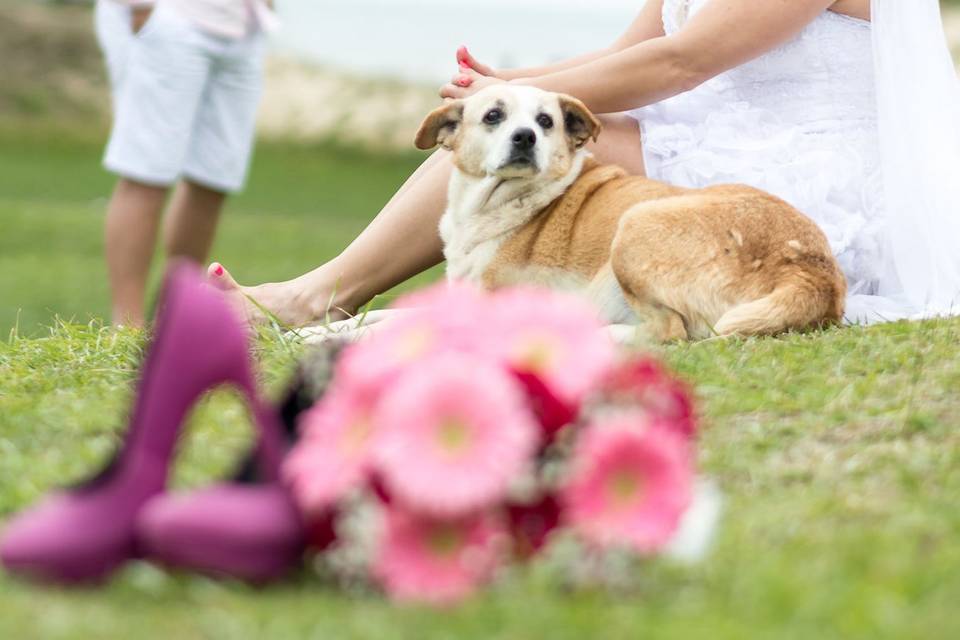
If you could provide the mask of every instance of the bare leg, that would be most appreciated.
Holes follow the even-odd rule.
[[[255,321],[261,319],[259,309],[245,302],[244,296],[250,296],[288,326],[302,326],[325,318],[327,314],[335,320],[353,313],[374,296],[442,261],[442,245],[437,232],[438,224],[446,205],[446,192],[452,167],[446,151],[438,151],[424,162],[363,232],[336,258],[293,280],[250,287],[239,287],[228,273],[217,262],[210,266],[209,272],[213,280],[227,290],[238,291],[248,316]]]
[[[114,324],[140,326],[144,325],[144,303],[146,283],[155,246],[159,221],[167,191],[165,187],[153,187],[122,177],[117,184],[108,206],[105,224],[105,252],[112,298],[112,318]]]
[[[184,257],[201,264],[207,260],[225,199],[225,194],[197,184],[185,179],[180,183],[175,191],[164,222],[164,240],[168,257]]]
[[[588,146],[594,155],[601,163],[619,165],[633,175],[646,175],[643,157],[641,134],[637,120],[629,116],[621,114],[606,114],[598,117],[604,126],[597,142]]]
[[[354,312],[372,297],[442,261],[442,245],[437,232],[438,224],[446,205],[446,193],[452,166],[447,152],[439,151],[432,156],[414,173],[365,230],[337,257],[307,274],[286,282],[265,284],[255,287],[239,287],[227,271],[216,263],[210,266],[210,276],[224,288],[253,298],[286,325],[300,326],[323,319],[328,307],[341,312],[330,314],[335,319]],[[591,150],[601,162],[618,164],[634,173],[643,174],[640,132],[635,119],[620,115],[601,116],[605,129],[601,144],[591,145]],[[260,313],[251,305],[247,305],[247,314],[256,320]]]

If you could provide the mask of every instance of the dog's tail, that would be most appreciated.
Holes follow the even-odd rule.
[[[843,318],[845,290],[833,286],[824,286],[823,282],[815,284],[801,275],[782,283],[769,294],[761,298],[734,306],[721,316],[713,329],[720,336],[739,335],[771,335],[790,330],[801,330],[836,324]]]

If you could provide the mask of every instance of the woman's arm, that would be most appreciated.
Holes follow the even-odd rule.
[[[677,34],[640,43],[622,51],[574,68],[519,82],[578,97],[597,113],[617,112],[650,104],[689,90],[717,75],[751,60],[787,41],[833,4],[836,0],[710,0]]]
[[[820,14],[834,4],[835,0],[712,0],[676,34],[652,39],[575,67],[540,76],[513,81],[579,97],[594,113],[619,112],[653,103],[689,90],[719,74],[755,58],[789,40]],[[448,85],[440,92],[445,97],[462,97],[476,91],[483,83]]]
[[[641,42],[663,36],[662,10],[663,0],[647,0],[643,8],[625,32],[606,48],[568,59],[554,64],[533,68],[498,70],[493,71],[493,76],[507,81],[542,76],[581,66],[593,61],[624,50]],[[483,75],[491,75],[478,68],[473,67]]]

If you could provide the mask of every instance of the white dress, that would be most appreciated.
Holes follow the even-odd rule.
[[[869,22],[826,11],[790,41],[754,60],[718,76],[687,93],[631,112],[641,125],[648,176],[680,186],[701,187],[721,183],[745,183],[778,195],[814,220],[824,232],[848,280],[848,320],[865,320],[864,308],[876,309],[878,281],[882,278],[884,217],[871,27]],[[681,28],[688,17],[700,9],[710,0],[663,0],[663,24],[668,36]]]

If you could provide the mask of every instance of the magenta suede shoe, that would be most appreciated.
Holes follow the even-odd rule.
[[[247,397],[259,431],[257,458],[263,479],[276,483],[285,446],[278,416],[264,408],[256,393],[248,351],[247,329],[220,292],[206,284],[199,270],[181,263],[168,270],[155,327],[155,336],[144,363],[126,438],[118,455],[104,472],[84,485],[52,495],[8,524],[0,541],[0,560],[10,572],[30,577],[69,582],[101,579],[137,552],[135,526],[142,506],[165,490],[169,466],[182,424],[189,409],[204,392],[222,383],[236,385]]]
[[[161,565],[258,583],[267,582],[281,577],[299,563],[306,545],[306,531],[299,514],[286,491],[277,483],[259,485],[223,484],[183,495],[161,495],[151,500],[142,511],[137,524],[138,538],[145,557]]]

